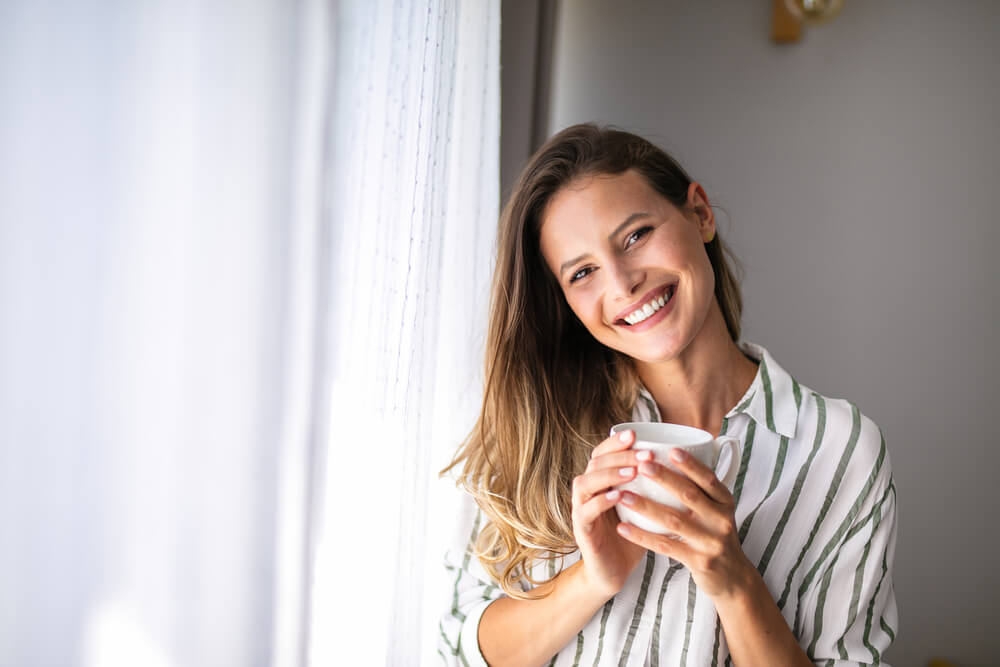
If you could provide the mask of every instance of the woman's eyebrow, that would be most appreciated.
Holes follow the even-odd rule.
[[[635,212],[628,216],[623,223],[620,224],[608,237],[609,240],[613,240],[622,230],[636,220],[639,219],[650,216],[651,214],[647,212]]]
[[[636,212],[631,214],[619,225],[608,236],[609,241],[614,239],[621,231],[636,220],[652,215],[647,212]],[[559,274],[561,278],[567,268],[584,259],[587,255],[586,253],[565,262],[561,265]]]

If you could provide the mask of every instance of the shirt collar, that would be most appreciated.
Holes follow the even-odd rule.
[[[773,358],[763,346],[743,342],[738,345],[742,351],[750,357],[759,362],[757,374],[747,391],[737,404],[725,417],[730,419],[737,414],[747,414],[759,425],[779,435],[794,439],[797,427],[799,407],[801,403],[801,387]]]
[[[752,383],[733,409],[726,416],[727,421],[738,414],[746,414],[760,426],[789,439],[794,438],[797,429],[798,413],[801,400],[801,389],[797,382],[774,360],[764,347],[742,341],[739,346],[744,353],[758,362],[758,371]],[[650,393],[644,386],[640,385],[640,396],[634,409],[633,420],[638,421],[662,421],[659,411]]]

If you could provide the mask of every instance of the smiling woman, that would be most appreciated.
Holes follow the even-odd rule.
[[[877,426],[849,402],[825,397],[800,385],[761,347],[740,340],[741,297],[706,194],[667,154],[638,136],[581,124],[558,133],[530,159],[502,215],[487,344],[485,397],[480,419],[450,465],[479,509],[467,511],[466,541],[445,558],[454,579],[452,605],[440,622],[441,654],[450,662],[505,664],[748,664],[877,663],[895,635],[896,611],[891,572],[895,539],[895,493],[884,442]],[[742,454],[733,488],[723,485],[712,470],[675,449],[672,470],[633,448],[634,432],[605,438],[613,424],[664,420],[738,438]],[[617,488],[642,475],[683,500],[680,511]],[[614,508],[622,503],[665,529],[670,538],[619,520]]]
[[[540,250],[564,293],[571,310],[596,340],[635,359],[673,358],[690,343],[709,316],[726,331],[721,309],[713,298],[715,273],[703,244],[714,241],[721,244],[715,233],[714,215],[700,186],[691,182],[678,207],[654,189],[646,177],[632,168],[621,173],[579,176],[575,184],[557,191],[548,204],[540,231]],[[662,329],[665,335],[638,337],[671,315],[676,325]],[[575,255],[575,259],[560,265],[561,258]]]

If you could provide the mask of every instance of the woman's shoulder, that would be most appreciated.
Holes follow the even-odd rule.
[[[846,491],[837,495],[848,501],[854,493],[870,495],[882,492],[893,482],[888,450],[882,429],[874,420],[863,412],[857,403],[847,399],[827,396],[802,386],[803,399],[800,423],[800,438],[811,441],[823,470]]]
[[[880,447],[883,440],[882,430],[874,420],[862,411],[858,404],[849,399],[824,395],[806,386],[801,386],[804,411],[814,412],[817,420],[823,422],[816,427],[826,430],[828,435],[841,435],[849,441],[857,440],[866,446]]]
[[[849,447],[853,451],[859,447],[865,451],[882,449],[883,443],[881,428],[851,400],[825,395],[801,383],[790,373],[784,369],[764,347],[744,341],[740,346],[748,356],[760,362],[758,376],[748,392],[747,401],[742,407],[757,420],[770,426],[779,433],[816,445],[822,445],[824,450]]]

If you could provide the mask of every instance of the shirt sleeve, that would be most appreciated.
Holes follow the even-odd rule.
[[[817,665],[830,666],[863,665],[885,665],[882,656],[895,637],[898,619],[892,576],[896,537],[896,494],[884,441],[872,423],[875,442],[870,442],[871,450],[880,452],[876,460],[881,463],[872,474],[873,482],[859,504],[857,516],[844,535],[839,547],[830,557],[822,575],[816,578],[802,605],[803,621],[799,639],[807,654]]]
[[[469,496],[463,501],[456,540],[445,553],[444,566],[451,586],[448,607],[442,615],[439,623],[438,652],[445,665],[488,667],[478,645],[478,624],[485,609],[495,600],[504,596],[503,591],[491,579],[472,552],[472,547],[485,518]]]

